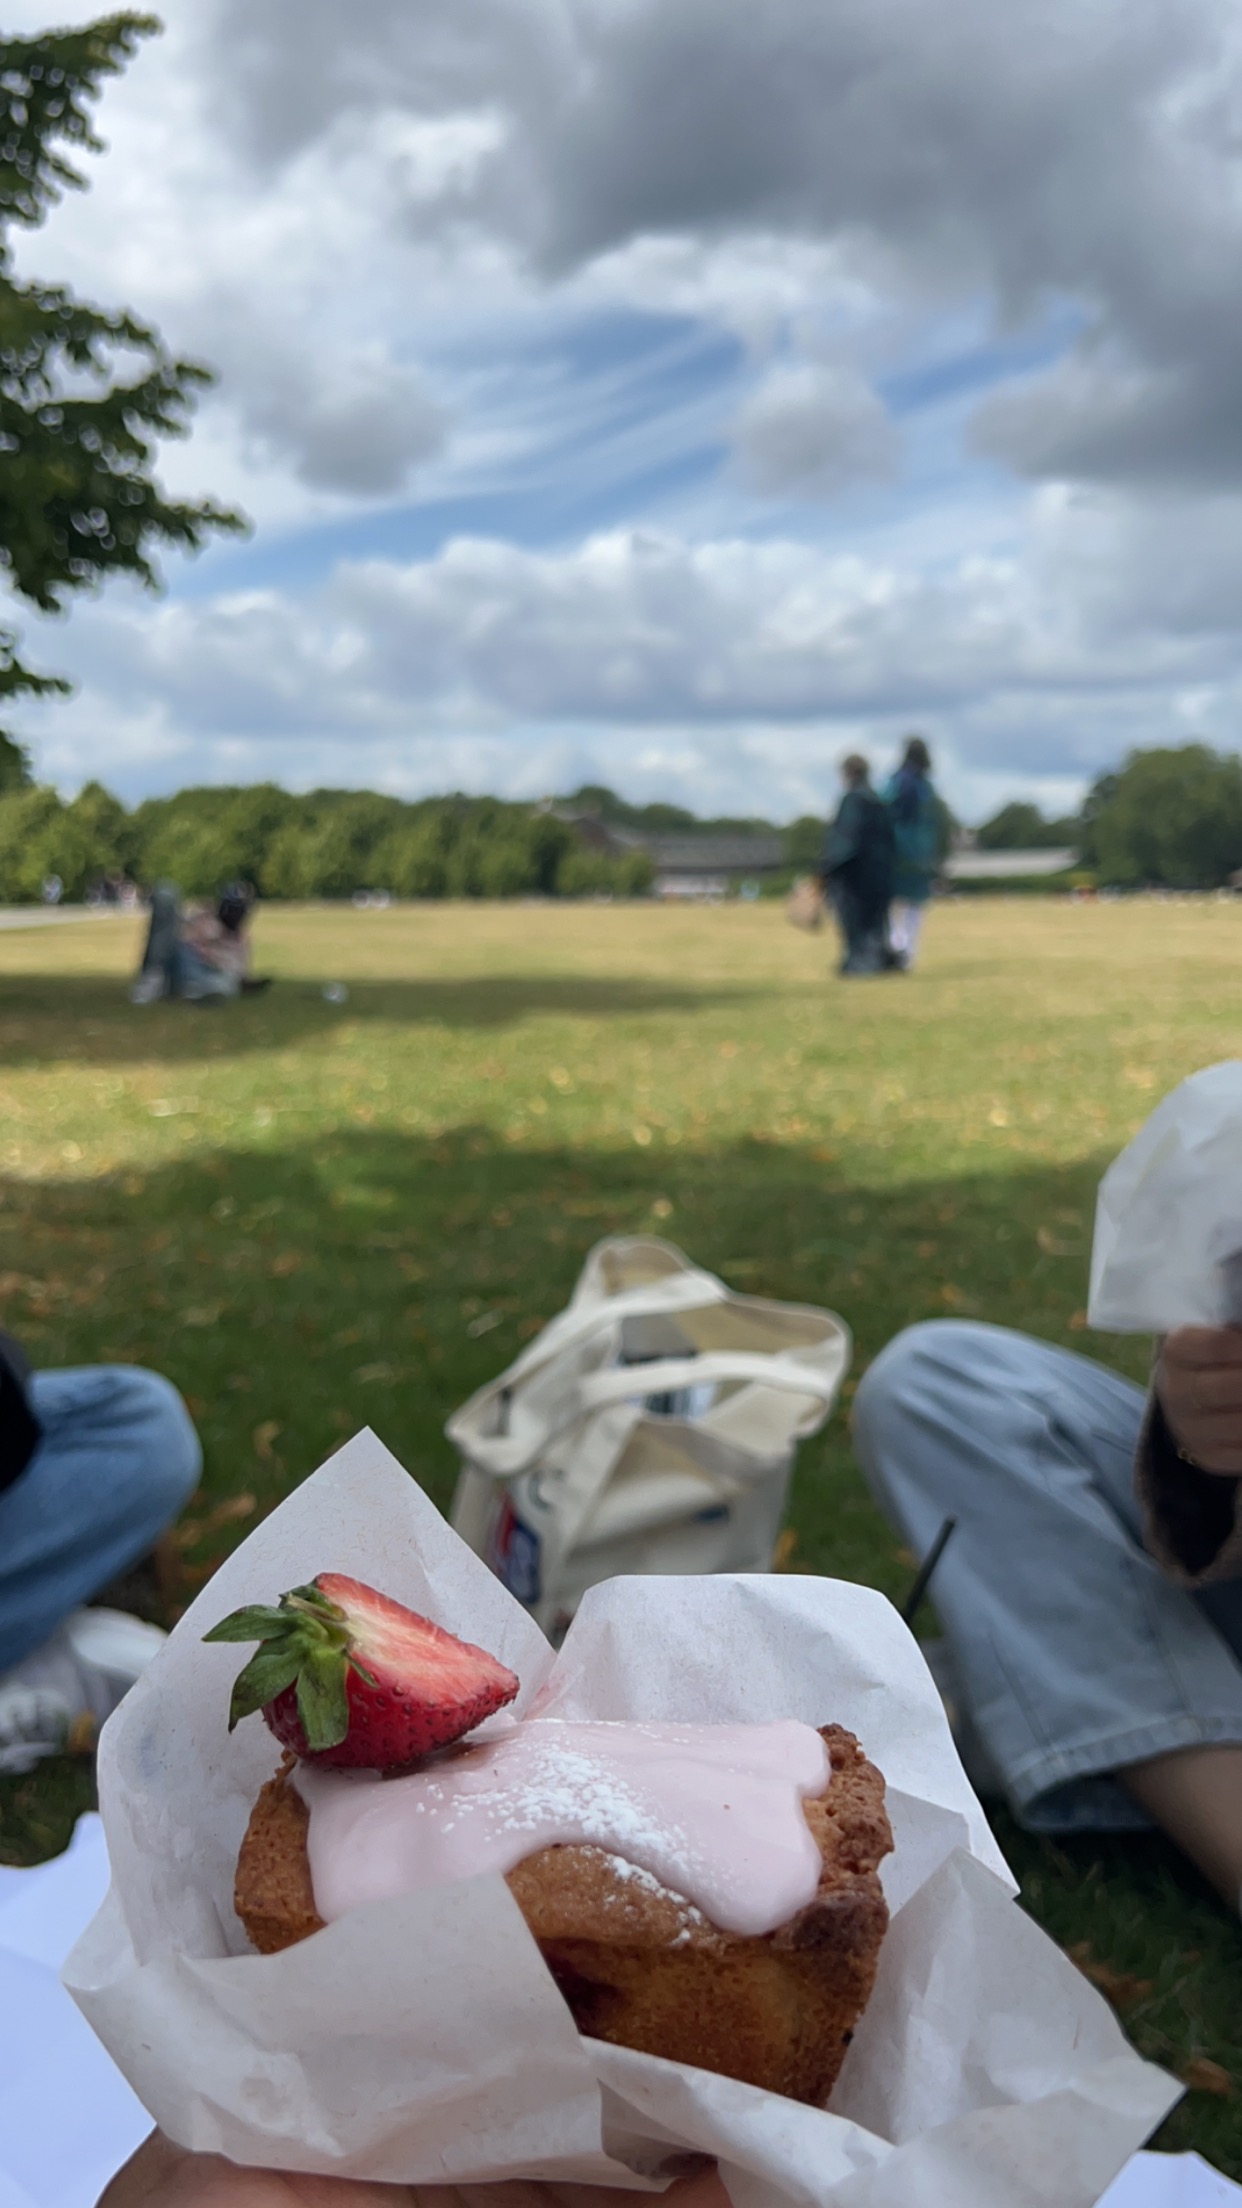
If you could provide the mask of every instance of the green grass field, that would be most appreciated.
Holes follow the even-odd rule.
[[[746,1291],[832,1304],[856,1331],[855,1376],[896,1329],[928,1314],[978,1314],[1092,1351],[1141,1378],[1148,1345],[1082,1331],[1094,1190],[1101,1169],[1166,1088],[1199,1065],[1237,1053],[1242,998],[1242,908],[1214,901],[1075,906],[985,900],[935,911],[917,975],[841,983],[828,939],[795,935],[774,907],[429,906],[384,912],[267,909],[258,922],[258,965],[279,977],[272,993],[227,1007],[128,1006],[122,985],[134,961],[139,926],[120,918],[0,936],[0,1314],[40,1364],[129,1359],[166,1370],[187,1395],[205,1441],[206,1478],[159,1585],[137,1589],[170,1616],[263,1512],[359,1425],[370,1424],[442,1504],[455,1478],[442,1421],[565,1301],[589,1244],[610,1231],[658,1230]],[[1139,2049],[1197,2082],[1161,2135],[1242,2177],[1242,1934],[1168,1849],[1154,1842],[1034,1843],[1006,1825],[1000,1831],[1032,1911],[1105,1985]],[[841,1412],[801,1456],[792,1505],[797,1567],[863,1579],[901,1597],[911,1568],[860,1488]],[[60,1847],[90,1790],[89,1766],[69,1760],[0,1787],[0,1860],[31,1861]],[[346,982],[348,1002],[326,1003],[323,982]]]

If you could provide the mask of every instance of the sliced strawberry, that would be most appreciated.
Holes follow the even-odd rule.
[[[519,1679],[495,1658],[357,1580],[327,1572],[280,1597],[278,1606],[251,1605],[228,1616],[203,1637],[208,1641],[259,1641],[261,1645],[235,1681],[228,1728],[260,1708],[275,1737],[301,1757],[326,1765],[387,1768],[402,1766],[461,1737],[516,1696]]]

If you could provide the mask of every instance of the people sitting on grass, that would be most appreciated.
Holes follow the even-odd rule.
[[[132,1002],[142,1005],[168,996],[199,1002],[218,1001],[267,984],[251,977],[249,927],[255,896],[247,883],[232,883],[213,905],[193,905],[184,910],[179,891],[172,883],[162,883],[152,891],[150,924],[141,967],[130,993]]]
[[[33,1372],[13,1338],[0,1334],[0,1775],[20,1774],[65,1747],[89,1748],[96,1731],[159,1647],[164,1636],[157,1628],[118,1610],[89,1607],[111,1583],[145,1557],[181,1510],[198,1483],[202,1454],[186,1407],[171,1383],[154,1372],[119,1365]]]
[[[820,865],[826,900],[834,904],[843,941],[843,955],[839,970],[844,975],[873,974],[889,970],[894,962],[888,940],[888,912],[893,889],[895,853],[894,830],[889,810],[871,786],[868,762],[855,753],[844,760],[841,770],[845,790],[836,816],[827,833]]]
[[[955,1718],[964,1758],[980,1792],[1002,1795],[1022,1827],[1043,1834],[1163,1829],[1236,1910],[1242,1901],[1242,1328],[1185,1327],[1163,1339],[1147,1393],[1105,1368],[1063,1349],[995,1326],[943,1319],[910,1327],[885,1348],[863,1377],[854,1406],[855,1452],[876,1500],[922,1558],[950,1518],[956,1521],[931,1584],[946,1638],[936,1668]]]

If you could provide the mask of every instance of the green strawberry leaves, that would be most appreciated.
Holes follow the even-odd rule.
[[[261,1644],[235,1681],[230,1702],[229,1731],[243,1718],[263,1709],[296,1681],[298,1713],[312,1753],[333,1747],[345,1739],[349,1723],[347,1672],[350,1663],[348,1623],[343,1612],[312,1583],[282,1595],[278,1606],[247,1605],[220,1621],[202,1637],[209,1643],[257,1641]],[[374,1685],[371,1675],[355,1663],[359,1675]]]
[[[289,1622],[289,1612],[273,1606],[253,1605],[238,1610],[221,1621],[202,1637],[206,1642],[241,1642],[266,1639],[276,1633],[284,1631]]]
[[[298,1677],[298,1712],[311,1752],[318,1752],[335,1746],[346,1737],[349,1717],[346,1684],[346,1664],[335,1651],[308,1658]]]
[[[257,1651],[238,1676],[234,1684],[230,1703],[229,1726],[230,1733],[241,1719],[261,1709],[298,1678],[303,1662],[303,1651],[294,1645],[280,1647],[273,1643],[266,1643]]]

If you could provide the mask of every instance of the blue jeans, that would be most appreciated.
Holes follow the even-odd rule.
[[[70,1611],[95,1597],[110,1580],[139,1560],[175,1518],[198,1484],[202,1453],[189,1415],[173,1384],[155,1373],[129,1367],[85,1367],[34,1374],[30,1392],[43,1435],[34,1456],[17,1481],[0,1495],[0,1674],[49,1639]]]
[[[910,1328],[889,1345],[863,1376],[854,1407],[857,1458],[877,1502],[922,1557],[947,1516],[958,1520],[930,1588],[945,1631],[953,1697],[1017,1819],[1035,1832],[1143,1829],[1150,1821],[1109,1773],[1158,1754],[1202,1744],[1242,1742],[1242,1578],[1192,1593],[1173,1583],[1144,1549],[1131,1469],[1145,1400],[1141,1389],[1088,1360],[1006,1329],[975,1323],[937,1320]]]
[[[233,996],[239,993],[236,978],[207,963],[181,936],[182,910],[180,894],[173,883],[161,883],[154,889],[151,899],[151,917],[140,973],[159,972],[169,997]]]

